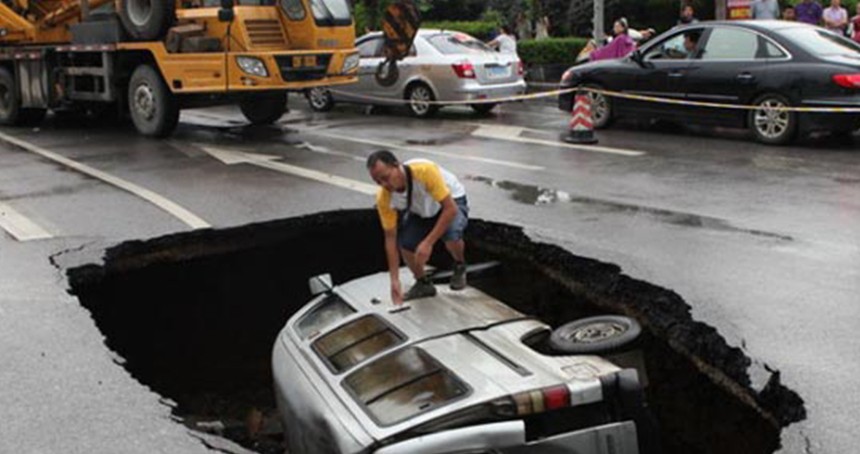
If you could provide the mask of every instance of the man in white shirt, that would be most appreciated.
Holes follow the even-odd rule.
[[[846,27],[848,23],[848,15],[846,9],[841,7],[841,0],[831,0],[831,6],[823,10],[822,18],[825,28],[838,34],[844,35]]]
[[[777,0],[755,0],[751,5],[752,19],[775,19],[779,18],[779,6]]]
[[[509,26],[505,25],[501,26],[499,35],[488,43],[489,46],[496,48],[502,53],[517,54],[517,44],[515,39]]]

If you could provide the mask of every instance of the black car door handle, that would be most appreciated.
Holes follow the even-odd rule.
[[[755,76],[749,73],[742,73],[736,76],[737,79],[742,82],[752,82],[755,80]]]
[[[668,73],[668,77],[675,78],[679,78],[684,76],[684,73],[681,71],[672,71]]]

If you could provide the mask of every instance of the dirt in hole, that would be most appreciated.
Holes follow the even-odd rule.
[[[172,412],[192,429],[217,433],[259,453],[282,452],[271,381],[270,356],[274,340],[285,321],[311,298],[306,284],[309,276],[330,272],[336,284],[385,269],[381,232],[374,210],[357,210],[326,213],[228,229],[190,232],[144,241],[127,242],[107,250],[102,265],[84,265],[68,270],[72,292],[91,311],[109,346],[126,360],[125,366],[135,378],[178,404]],[[806,417],[802,398],[779,383],[778,372],[762,391],[752,390],[747,372],[751,361],[738,349],[727,345],[714,329],[691,319],[689,305],[676,293],[624,275],[617,266],[574,255],[556,246],[532,242],[516,227],[473,219],[467,232],[469,262],[497,260],[503,264],[495,271],[473,279],[470,283],[517,309],[557,326],[576,318],[601,313],[623,314],[637,318],[644,328],[643,349],[648,375],[647,399],[661,427],[664,453],[772,453],[778,449],[780,428]],[[447,256],[440,247],[431,261],[438,267],[449,267]]]

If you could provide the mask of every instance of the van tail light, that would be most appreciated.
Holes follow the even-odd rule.
[[[519,76],[523,76],[524,74],[524,65],[522,61],[518,61],[517,63],[518,73]]]
[[[843,87],[847,88],[856,89],[860,89],[860,74],[837,74],[832,77],[833,82]]]
[[[571,406],[570,395],[570,391],[566,385],[560,385],[519,393],[499,400],[494,402],[498,413],[510,416],[522,416],[564,408]]]
[[[473,79],[476,77],[474,67],[471,62],[467,61],[463,61],[452,64],[452,67],[456,74],[460,78],[469,79]]]

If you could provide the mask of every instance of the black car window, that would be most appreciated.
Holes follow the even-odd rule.
[[[390,349],[404,342],[405,338],[376,316],[368,315],[350,322],[317,339],[312,346],[319,356],[337,373],[342,372],[370,357]]]
[[[860,51],[860,45],[848,39],[822,29],[802,27],[804,28],[792,28],[781,30],[782,34],[790,39],[795,44],[801,47],[811,54],[820,56],[829,55],[851,55],[856,56]]]
[[[659,43],[649,48],[644,55],[644,60],[674,60],[691,58],[695,57],[700,38],[702,34],[702,29],[693,29],[672,36]]]
[[[748,31],[736,28],[714,28],[709,36],[701,57],[704,60],[750,60],[756,58],[759,42],[758,38],[756,34]]]
[[[764,49],[764,58],[784,58],[788,56],[773,43],[768,41],[765,41],[763,49]]]
[[[388,426],[449,403],[468,394],[469,388],[450,371],[421,349],[414,347],[409,347],[381,358],[368,365],[361,368],[345,379],[344,385],[369,414],[382,426]]]
[[[359,51],[360,58],[365,58],[382,57],[382,37],[377,38],[371,38],[358,44],[357,46]]]

